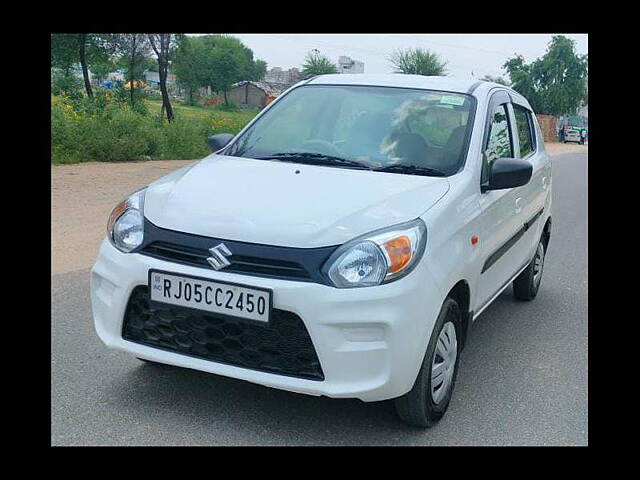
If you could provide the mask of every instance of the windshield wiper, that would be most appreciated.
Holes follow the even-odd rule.
[[[434,168],[411,165],[395,164],[373,170],[379,172],[389,172],[410,174],[417,175],[434,176],[443,177],[447,175],[443,172]]]
[[[369,167],[359,162],[330,155],[308,152],[283,152],[266,155],[253,157],[259,159],[272,159],[276,160],[310,164],[315,165],[343,165],[352,168],[365,169],[370,170]]]

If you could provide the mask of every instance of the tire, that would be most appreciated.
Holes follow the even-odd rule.
[[[513,282],[513,290],[515,298],[522,301],[529,301],[534,299],[537,295],[541,282],[544,264],[544,260],[546,253],[545,243],[542,238],[539,241],[534,257],[526,268]]]
[[[412,389],[408,393],[394,400],[398,416],[407,424],[422,427],[432,427],[443,417],[449,405],[457,376],[460,356],[461,343],[461,313],[457,302],[449,297],[444,302],[435,324],[423,361],[422,365]],[[442,353],[448,338],[452,340],[445,352],[450,354],[448,359],[438,363],[444,371],[437,378],[445,378],[440,382],[435,383],[436,390],[432,393],[432,371],[437,358],[443,359]],[[439,341],[445,342],[438,346]],[[452,339],[452,333],[456,335]]]

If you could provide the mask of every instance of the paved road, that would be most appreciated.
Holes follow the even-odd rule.
[[[167,366],[153,366],[105,348],[93,332],[89,299],[88,270],[52,276],[52,445],[547,445],[587,445],[588,437],[586,199],[587,162],[585,153],[554,156],[554,229],[541,289],[536,300],[530,303],[514,302],[510,287],[484,312],[472,328],[449,411],[437,426],[427,431],[406,427],[396,419],[392,404],[318,398],[276,390],[228,378]]]

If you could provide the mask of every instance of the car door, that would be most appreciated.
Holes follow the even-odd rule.
[[[482,218],[482,231],[479,237],[482,257],[475,304],[478,310],[484,307],[503,286],[508,283],[522,266],[526,248],[520,240],[522,236],[526,203],[525,187],[496,190],[484,190],[488,183],[491,166],[497,158],[515,158],[519,151],[518,138],[516,132],[513,112],[509,95],[506,90],[499,90],[491,96],[488,107],[483,145],[480,204]]]
[[[524,98],[511,94],[512,106],[514,114],[515,130],[518,141],[518,158],[529,161],[532,165],[532,176],[529,182],[520,188],[522,193],[521,198],[522,214],[524,222],[524,232],[522,240],[523,246],[523,255],[520,259],[521,262],[527,262],[533,257],[542,229],[541,221],[545,218],[544,212],[547,196],[550,190],[551,174],[551,164],[548,156],[541,145],[543,139],[539,137],[536,126],[535,116]]]

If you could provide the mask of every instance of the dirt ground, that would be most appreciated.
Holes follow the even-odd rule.
[[[550,155],[558,155],[567,153],[582,152],[588,149],[588,145],[582,145],[575,143],[569,143],[565,144],[557,142],[551,143],[545,143],[545,147],[547,151]]]
[[[51,240],[52,274],[65,273],[90,267],[96,259],[100,244],[106,233],[106,222],[111,211],[117,203],[136,190],[180,167],[188,164],[193,161],[152,161],[148,162],[129,162],[113,163],[91,162],[69,165],[51,165]]]
[[[51,259],[51,275],[65,273],[90,267],[96,259],[100,244],[106,233],[106,224],[109,214],[115,205],[129,194],[176,169],[193,162],[193,160],[174,161],[127,162],[113,163],[91,162],[71,165],[51,165]],[[572,144],[550,143],[545,146],[551,155],[555,155],[586,150],[587,146]]]

